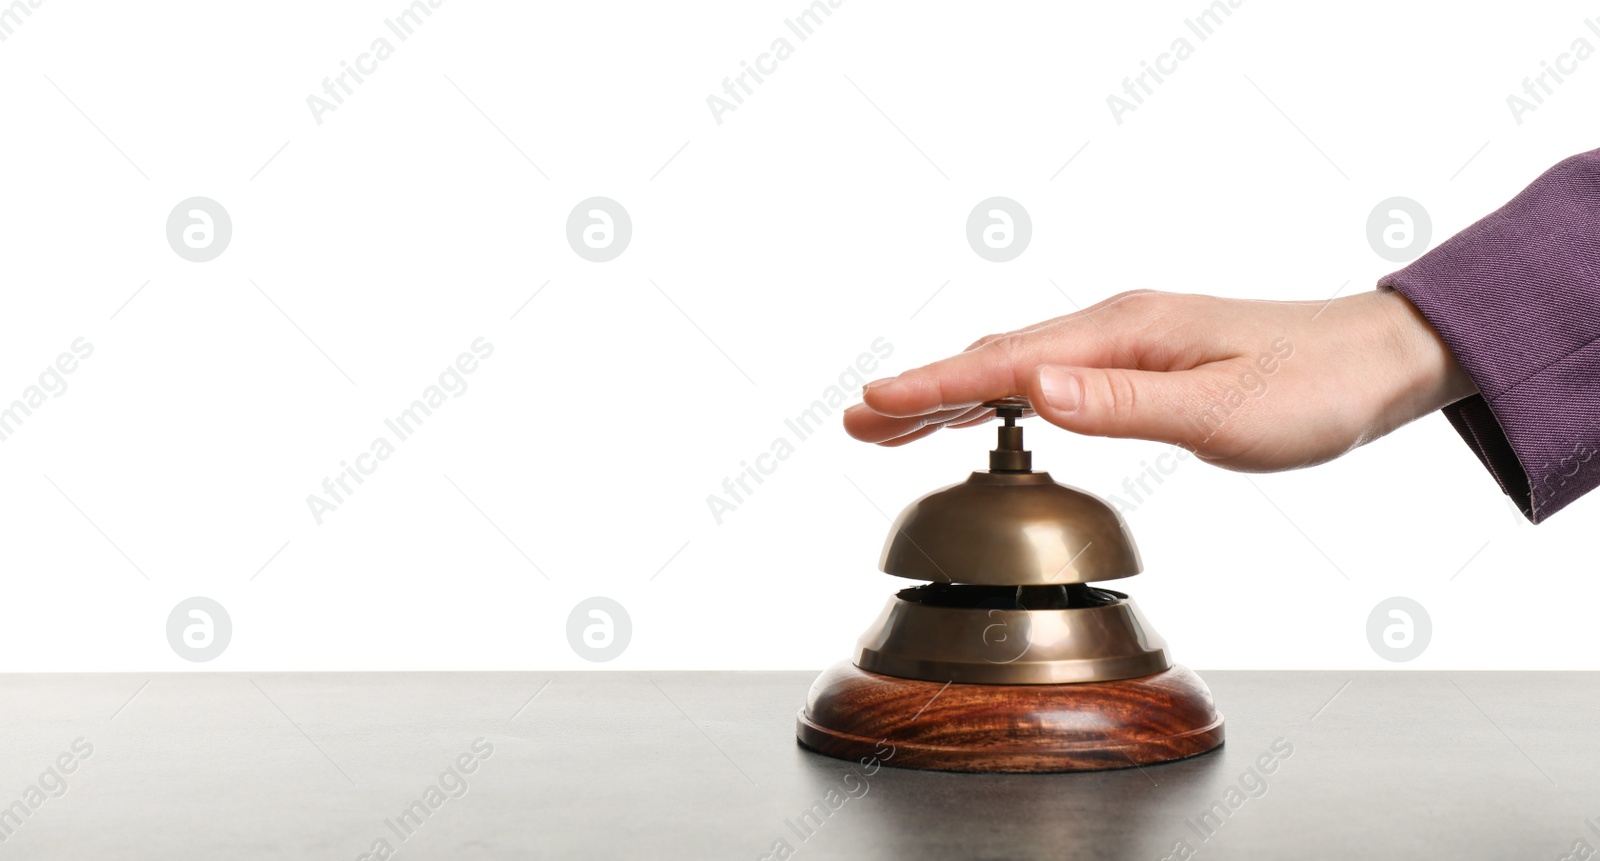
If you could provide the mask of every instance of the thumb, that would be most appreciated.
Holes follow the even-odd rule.
[[[1204,371],[1156,372],[1115,368],[1088,368],[1041,364],[1029,379],[1029,397],[1036,412],[1051,423],[1075,433],[1099,436],[1143,439],[1181,445],[1206,436],[1192,411],[1207,398],[1205,393],[1213,388]]]

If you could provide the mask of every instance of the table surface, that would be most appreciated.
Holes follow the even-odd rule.
[[[1558,859],[1580,840],[1600,848],[1600,673],[1440,673],[1202,672],[1227,720],[1227,744],[1214,754],[1163,765],[1099,773],[1001,776],[865,769],[804,751],[793,740],[794,716],[815,674],[802,672],[380,673],[0,676],[0,856],[15,858],[359,858],[385,840],[399,858],[973,859],[1478,858]],[[1251,767],[1275,747],[1293,750],[1264,773]]]

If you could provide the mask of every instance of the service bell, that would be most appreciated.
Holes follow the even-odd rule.
[[[1188,757],[1214,749],[1223,742],[1223,722],[1205,685],[1192,671],[1171,662],[1165,643],[1126,594],[1089,585],[1138,575],[1143,566],[1125,521],[1106,501],[1035,471],[1018,422],[1030,409],[1024,398],[987,403],[1003,421],[988,469],[915,500],[896,519],[880,558],[881,571],[926,584],[900,590],[858,642],[854,660],[837,664],[819,676],[798,719],[799,743],[826,755],[849,759],[874,758],[890,766],[959,771],[1071,771],[1129,767]]]

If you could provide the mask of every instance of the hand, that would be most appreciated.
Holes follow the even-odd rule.
[[[987,422],[994,414],[978,404],[1006,396],[1027,395],[1039,416],[1059,427],[1082,434],[1155,440],[1185,447],[1204,460],[1240,471],[1274,471],[1308,466],[1333,459],[1412,420],[1476,392],[1476,387],[1420,313],[1399,293],[1383,290],[1328,301],[1275,302],[1139,291],[1122,294],[1082,311],[1013,332],[985,337],[958,355],[866,385],[863,400],[844,413],[845,430],[858,440],[892,446],[906,444],[947,426],[964,427]]]

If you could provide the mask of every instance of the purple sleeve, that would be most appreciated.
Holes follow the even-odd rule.
[[[1444,409],[1446,417],[1532,522],[1540,522],[1600,484],[1600,339],[1600,149],[1566,159],[1546,172],[1502,208],[1462,231],[1405,268],[1382,279],[1378,286],[1398,289],[1437,330],[1481,392]]]

